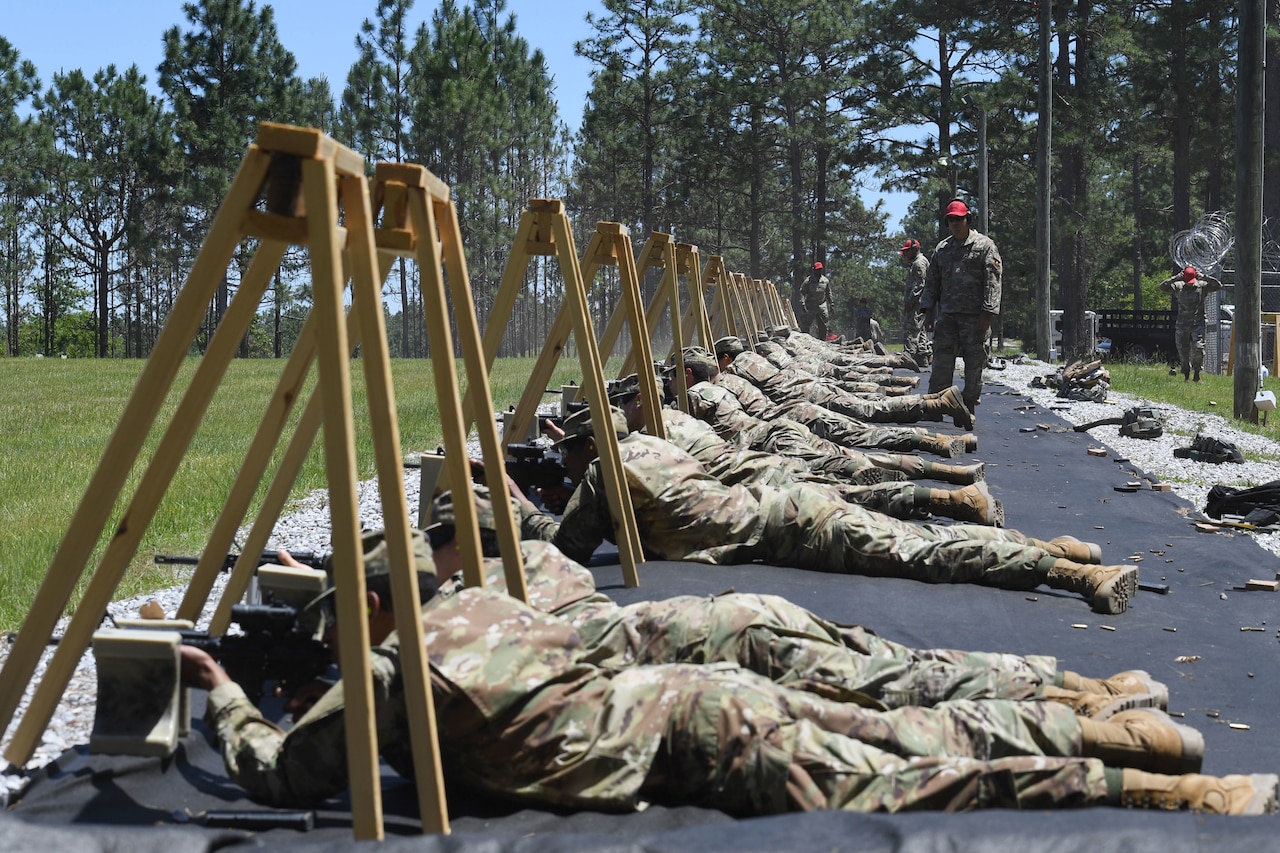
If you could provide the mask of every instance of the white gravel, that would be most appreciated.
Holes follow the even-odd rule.
[[[1200,510],[1210,487],[1219,481],[1238,486],[1256,485],[1280,478],[1280,444],[1237,429],[1223,416],[1185,411],[1157,404],[1165,416],[1165,435],[1153,440],[1119,438],[1117,426],[1098,427],[1089,432],[1097,443],[1126,458],[1144,472],[1172,485],[1174,492]],[[96,672],[91,652],[82,659],[32,759],[22,769],[9,767],[0,776],[0,807],[25,786],[27,774],[47,764],[72,745],[87,743],[92,727],[96,689]],[[1029,387],[1033,378],[1053,374],[1055,367],[1032,359],[1009,363],[1005,371],[988,373],[989,380],[1011,386],[1074,425],[1120,414],[1130,406],[1155,404],[1112,389],[1105,404],[1071,401],[1068,409],[1055,408],[1062,403],[1053,390]],[[296,508],[277,522],[269,546],[325,553],[330,550],[329,520],[327,492],[320,490],[300,501]],[[1218,465],[1174,458],[1173,449],[1187,446],[1197,430],[1236,443],[1249,459],[1244,465]],[[154,599],[170,617],[176,612],[186,586],[177,586],[111,604],[111,617],[135,617],[142,605]],[[369,528],[382,527],[381,507],[375,480],[361,483],[359,495],[362,526]],[[46,652],[9,730],[0,741],[0,750],[5,749],[52,652]],[[404,476],[411,517],[417,517],[420,472],[409,468]],[[202,624],[210,618],[227,576],[221,574],[202,617]],[[1258,543],[1280,555],[1280,534],[1254,534]],[[0,666],[8,656],[9,643],[0,638]],[[65,619],[56,630],[64,630]]]

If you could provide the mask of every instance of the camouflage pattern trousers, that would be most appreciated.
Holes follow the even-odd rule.
[[[904,352],[913,356],[920,356],[916,359],[918,363],[923,359],[927,360],[932,357],[933,345],[923,325],[923,315],[913,306],[903,311]]]
[[[1193,370],[1198,372],[1202,369],[1205,352],[1204,326],[1195,324],[1195,317],[1188,317],[1192,322],[1183,323],[1181,313],[1175,327],[1175,342],[1181,370],[1185,373]]]
[[[979,314],[945,314],[937,318],[934,328],[933,355],[934,359],[929,384],[929,393],[936,393],[944,390],[954,384],[955,359],[959,355],[964,361],[964,385],[962,397],[970,412],[974,411],[981,392],[983,371],[986,362],[985,335],[979,325]]]
[[[556,612],[571,623],[599,666],[612,670],[641,665],[687,662],[732,662],[781,684],[837,701],[847,701],[882,709],[934,705],[955,699],[1031,699],[1044,687],[1055,683],[1058,662],[1053,657],[943,649],[916,649],[882,638],[866,628],[830,622],[779,596],[742,593],[708,596],[682,596],[621,606],[602,596],[588,596]]]
[[[763,535],[752,557],[770,564],[832,572],[913,579],[931,583],[971,583],[1015,590],[1029,590],[1044,582],[1054,559],[1043,549],[1029,545],[1020,532],[968,524],[940,525],[905,522],[857,506],[837,504],[822,490],[803,484],[768,493],[761,510],[766,514]]]
[[[1032,808],[1083,806],[1102,802],[1107,794],[1102,762],[1080,758],[1080,729],[1071,708],[1049,702],[959,701],[933,708],[914,707],[882,712],[821,699],[740,670],[676,665],[635,670],[616,676],[614,685],[661,669],[672,712],[642,797],[712,807],[741,815],[834,808],[859,811],[964,810],[989,807]]]
[[[909,452],[919,448],[928,436],[928,430],[918,427],[872,425],[813,403],[802,401],[777,406],[777,411],[789,418],[804,424],[814,435],[845,448],[873,450],[877,449]]]

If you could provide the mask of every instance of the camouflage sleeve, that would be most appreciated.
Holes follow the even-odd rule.
[[[277,807],[312,807],[348,787],[342,688],[341,682],[331,688],[288,734],[264,718],[238,685],[233,682],[218,686],[208,694],[205,720],[217,734],[230,778],[246,790],[254,800]],[[396,680],[395,662],[377,650],[370,660],[373,674],[375,704],[385,708]],[[379,742],[394,736],[391,732],[379,732]],[[378,713],[380,721],[388,716],[384,713]]]
[[[570,498],[552,542],[569,558],[581,563],[589,561],[596,548],[607,538],[612,540],[613,524],[606,497],[600,483],[600,464],[597,460],[590,465],[584,478]]]
[[[1001,303],[1002,281],[1002,261],[998,249],[993,241],[989,241],[989,250],[986,255],[985,262],[985,287],[983,297],[983,310],[990,314],[999,314]]]
[[[521,540],[530,540],[528,539],[550,542],[554,540],[559,523],[553,516],[535,507],[527,507],[521,504]]]
[[[941,288],[941,264],[937,263],[937,250],[935,250],[934,260],[930,261],[925,273],[918,307],[920,311],[927,311],[935,307],[938,301]]]

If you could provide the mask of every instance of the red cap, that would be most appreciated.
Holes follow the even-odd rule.
[[[813,269],[816,270],[822,270],[824,265],[820,262],[815,262],[813,265]]]
[[[954,216],[967,217],[970,212],[967,206],[963,201],[957,199],[950,202],[947,207],[945,212],[945,216]]]
[[[1197,274],[1194,267],[1189,266],[1184,269],[1183,273],[1184,281],[1188,282],[1196,280]]]
[[[905,244],[901,248],[899,253],[906,253],[912,249],[921,247],[919,241],[914,239],[908,239]]]

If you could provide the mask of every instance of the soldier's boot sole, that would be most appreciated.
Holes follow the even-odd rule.
[[[1275,814],[1277,810],[1277,788],[1280,784],[1280,776],[1267,773],[1217,777],[1188,774],[1177,776],[1156,774],[1125,767],[1122,772],[1120,804],[1126,807],[1177,811],[1182,810],[1239,816]]]
[[[1063,674],[1063,689],[1074,691],[1079,695],[1082,707],[1076,710],[1098,720],[1104,720],[1119,713],[1139,708],[1155,708],[1167,711],[1169,695],[1167,686],[1153,678],[1145,670],[1131,670],[1116,674],[1106,679],[1088,678],[1069,671]]]
[[[1093,611],[1102,614],[1113,615],[1125,612],[1130,598],[1136,595],[1138,586],[1138,567],[1133,565],[1121,565],[1107,566],[1082,563],[1063,558],[1055,558],[1050,555],[1044,582],[1053,588],[1071,591],[1088,597]]]

